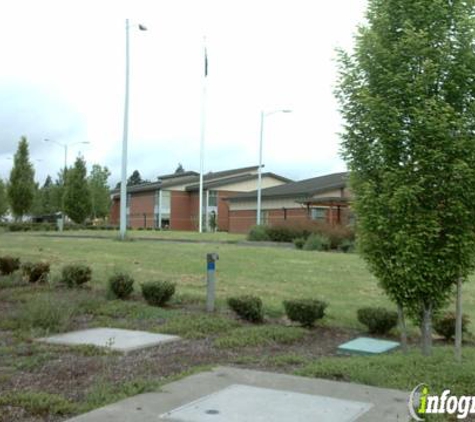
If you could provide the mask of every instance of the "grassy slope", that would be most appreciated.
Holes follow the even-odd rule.
[[[327,320],[330,324],[358,327],[355,316],[358,307],[369,305],[391,306],[374,279],[367,270],[363,261],[355,254],[323,253],[266,247],[246,247],[224,244],[184,244],[138,241],[125,242],[109,239],[51,238],[39,237],[34,234],[2,233],[0,237],[0,255],[9,254],[20,256],[24,260],[48,259],[52,264],[53,276],[58,276],[61,265],[72,262],[88,263],[94,270],[94,285],[104,285],[107,278],[115,269],[127,270],[140,282],[155,279],[164,279],[177,281],[179,293],[189,296],[204,298],[206,266],[205,257],[207,252],[219,252],[220,258],[217,267],[217,296],[223,302],[227,296],[248,293],[253,293],[263,298],[267,313],[278,314],[283,311],[281,300],[294,297],[318,297],[330,303]],[[465,290],[465,311],[475,321],[474,288],[469,282]]]

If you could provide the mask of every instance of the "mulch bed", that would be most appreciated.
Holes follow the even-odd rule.
[[[30,370],[10,370],[2,366],[0,356],[0,394],[18,391],[32,391],[59,394],[74,401],[82,401],[93,386],[100,382],[110,382],[118,386],[132,380],[163,380],[198,366],[213,366],[224,365],[287,373],[295,371],[302,363],[284,364],[273,361],[272,357],[291,354],[310,359],[334,355],[339,344],[354,337],[355,331],[323,327],[315,327],[302,341],[289,345],[272,344],[260,347],[249,347],[237,350],[221,349],[214,347],[212,338],[174,342],[126,354],[113,354],[94,356],[86,356],[73,352],[66,347],[53,346],[52,359]],[[0,422],[29,422],[50,421],[55,422],[67,419],[72,416],[54,416],[48,415],[34,416],[20,408],[6,406],[0,409]],[[12,332],[0,331],[0,345],[12,344]]]

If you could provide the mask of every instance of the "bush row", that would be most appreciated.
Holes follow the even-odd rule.
[[[141,284],[141,288],[142,296],[149,305],[162,307],[166,305],[175,293],[176,288],[176,284],[166,281],[152,281]],[[125,299],[129,297],[134,290],[134,279],[128,273],[122,272],[118,272],[111,276],[108,281],[108,290],[111,295],[119,299]]]
[[[299,223],[293,222],[283,223],[267,226],[254,226],[250,231],[248,235],[248,240],[255,241],[293,242],[298,249],[311,250],[341,250],[347,252],[353,248],[355,238],[355,234],[353,228],[344,226],[312,221],[308,221]]]
[[[314,326],[315,322],[323,318],[328,304],[322,301],[314,299],[297,299],[293,300],[285,300],[283,303],[286,314],[289,320],[299,323],[302,326],[308,328]],[[397,326],[398,320],[397,312],[381,307],[364,307],[357,310],[357,317],[359,322],[367,327],[368,332],[371,334],[386,335]],[[264,319],[263,303],[259,297],[251,295],[244,295],[240,296],[227,298],[227,304],[240,318],[253,323],[262,323]],[[455,336],[455,323],[456,317],[454,313],[450,312],[435,318],[433,326],[436,333],[449,340]],[[462,329],[466,334],[469,321],[467,316],[463,314]]]
[[[324,317],[327,304],[321,301],[313,299],[296,299],[294,300],[287,300],[283,302],[286,314],[290,321],[296,322],[305,327],[312,327],[316,321]],[[264,316],[262,300],[259,297],[250,295],[242,295],[244,296],[231,297],[227,299],[228,306],[241,318],[253,323],[262,323],[264,320]]]
[[[32,222],[12,222],[10,223],[3,223],[0,225],[7,230],[13,232],[45,231],[57,231],[58,229],[57,224],[53,222],[44,222],[40,223]],[[114,225],[106,224],[95,225],[91,224],[80,224],[68,223],[63,226],[63,231],[82,230],[118,230],[118,226]]]
[[[0,275],[10,275],[21,268],[23,275],[26,280],[32,283],[47,281],[50,273],[50,264],[47,262],[26,262],[21,265],[19,257],[3,256],[0,259]],[[141,284],[142,295],[148,304],[155,306],[164,306],[171,298],[175,292],[175,284],[167,281],[151,281]],[[70,288],[82,286],[89,282],[92,278],[92,271],[91,267],[81,264],[71,264],[63,266],[61,272],[60,283]],[[108,292],[114,297],[120,299],[126,299],[131,295],[134,290],[134,280],[129,274],[122,272],[117,272],[110,277],[108,281]]]
[[[388,310],[381,307],[366,307],[358,310],[357,315],[359,322],[366,326],[369,333],[376,334],[386,334],[396,327],[398,322],[398,317],[397,312]],[[434,319],[433,328],[436,333],[448,340],[449,340],[455,336],[455,331],[456,315],[452,312],[448,312],[441,315],[437,315]],[[469,318],[464,314],[462,318],[462,329],[463,333],[467,333],[467,327],[469,323]]]

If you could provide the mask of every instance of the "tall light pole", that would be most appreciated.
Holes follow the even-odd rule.
[[[263,163],[262,165],[263,146],[264,124],[265,117],[269,116],[273,114],[281,112],[282,113],[291,113],[293,110],[284,109],[281,109],[268,112],[261,111],[260,126],[260,132],[259,155],[258,180],[257,193],[257,205],[256,224],[261,226],[261,207],[262,175],[262,171]]]
[[[130,65],[130,53],[129,30],[131,26],[129,23],[129,19],[126,19],[125,24],[126,39],[125,50],[125,57],[126,61],[125,68],[125,97],[124,114],[123,131],[122,154],[122,171],[121,176],[120,199],[120,239],[123,240],[126,238],[126,215],[127,193],[127,153],[128,131],[129,98],[129,87]],[[140,31],[145,31],[148,29],[144,26],[139,24],[137,26]]]
[[[68,150],[68,146],[72,146],[82,144],[87,144],[91,143],[87,141],[82,141],[68,144],[64,143],[64,144],[57,141],[46,138],[43,142],[51,142],[64,148],[64,162],[63,185],[63,189],[65,186],[66,180],[67,162]],[[65,221],[64,197],[64,191],[63,193],[63,197],[61,206],[62,210],[62,225],[60,225],[60,232],[61,230],[62,232]]]

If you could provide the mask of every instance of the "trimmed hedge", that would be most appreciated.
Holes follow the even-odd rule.
[[[134,289],[133,284],[134,284],[134,280],[129,274],[125,273],[116,273],[109,278],[108,283],[108,288],[111,293],[117,298],[122,299],[127,299],[132,293]]]
[[[325,310],[328,305],[322,301],[314,299],[296,299],[294,300],[287,300],[283,302],[286,314],[291,321],[300,323],[303,327],[312,327],[316,321],[323,318],[325,314]]]
[[[248,234],[247,239],[251,241],[267,241],[271,240],[267,232],[267,228],[268,227],[260,225],[262,226],[253,226],[250,230]]]
[[[328,244],[328,249],[337,250],[349,250],[351,245],[355,239],[354,228],[338,225],[333,225],[326,223],[310,221],[304,222],[284,222],[268,226],[254,226],[250,231],[248,235],[248,240],[256,241],[295,242],[298,249],[302,242],[302,238],[305,242],[312,235],[318,235],[325,240],[324,245]]]
[[[448,341],[455,337],[455,333],[456,315],[454,312],[449,312],[437,318],[436,318],[433,324],[433,327],[437,334],[442,336]],[[470,321],[467,315],[463,314],[462,319],[462,333],[466,333],[468,331],[467,327]]]
[[[89,266],[85,265],[71,264],[73,265],[67,265],[62,268],[62,273],[61,282],[71,288],[76,286],[80,286],[90,281],[92,277],[92,270]]]
[[[308,237],[303,246],[303,250],[310,251],[328,251],[330,248],[331,244],[330,239],[322,235],[315,233],[313,233]]]
[[[175,284],[167,281],[152,281],[141,284],[142,294],[147,303],[153,306],[164,306],[171,298],[175,292]]]
[[[386,334],[392,329],[397,326],[398,316],[396,311],[391,311],[381,307],[366,307],[360,308],[357,312],[358,321],[368,327],[368,332],[372,334]]]
[[[36,263],[26,262],[21,267],[24,277],[31,283],[42,282],[46,282],[48,279],[50,271],[50,264],[47,262],[40,262]]]
[[[4,256],[0,257],[0,274],[5,275],[7,275],[11,274],[20,268],[20,259],[17,257],[7,256]]]
[[[262,300],[258,297],[250,295],[242,295],[244,296],[232,297],[228,298],[227,301],[228,306],[240,317],[243,319],[253,323],[259,323],[263,322],[264,318]]]

